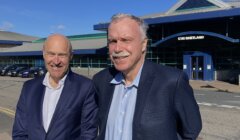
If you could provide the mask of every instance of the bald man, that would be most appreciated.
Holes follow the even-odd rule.
[[[72,72],[69,67],[69,64],[73,56],[71,43],[66,37],[60,34],[53,34],[48,37],[44,43],[43,48],[43,55],[45,66],[48,71],[45,75],[25,82],[23,86],[19,100],[16,109],[16,114],[14,123],[12,136],[13,140],[73,140],[77,139],[82,140],[92,140],[96,138],[97,132],[96,122],[97,108],[95,100],[95,91],[91,80]]]

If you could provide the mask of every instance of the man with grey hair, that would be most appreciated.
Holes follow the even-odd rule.
[[[72,47],[68,38],[60,34],[53,34],[48,37],[45,42],[43,48],[43,56],[46,68],[48,72],[44,76],[29,80],[24,83],[20,97],[17,106],[12,136],[13,140],[94,140],[97,135],[96,117],[97,113],[97,105],[95,101],[95,90],[91,80],[75,73],[71,71],[69,65],[73,55],[72,52]]]
[[[118,14],[113,16],[108,28],[108,46],[110,58],[114,66],[114,67],[103,70],[95,75],[93,79],[97,92],[99,111],[98,119],[99,123],[99,133],[98,140],[175,140],[181,137],[183,139],[196,139],[200,132],[202,126],[199,108],[194,97],[192,88],[189,84],[189,80],[185,73],[180,70],[170,67],[164,66],[145,60],[147,45],[147,26],[143,20],[135,16],[127,14]]]

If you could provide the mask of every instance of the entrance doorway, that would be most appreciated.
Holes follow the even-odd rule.
[[[214,71],[213,70],[213,66],[212,57],[210,53],[204,52],[199,52],[195,51],[197,52],[184,52],[183,57],[183,71],[186,72],[189,78],[189,79],[194,80],[209,80],[209,81],[213,80],[213,75]]]
[[[191,79],[196,80],[203,80],[204,63],[204,57],[202,56],[191,56],[191,64],[192,68],[191,66],[192,71],[191,74]]]

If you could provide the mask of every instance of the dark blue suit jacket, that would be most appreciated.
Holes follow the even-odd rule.
[[[17,106],[15,120],[13,128],[13,140],[76,140],[74,139],[83,140],[92,140],[96,138],[97,132],[96,122],[97,106],[95,100],[95,89],[92,82],[88,79],[82,76],[80,76],[70,71],[65,81],[63,90],[60,97],[53,116],[50,124],[48,132],[46,133],[43,126],[42,113],[42,107],[44,96],[45,90],[45,86],[42,84],[44,77],[36,78],[28,81],[24,83],[20,97]]]
[[[184,139],[196,139],[202,127],[201,122],[201,118],[198,106],[194,97],[192,88],[190,87],[188,78],[185,73],[180,70],[170,67],[162,66],[145,60],[143,67],[139,85],[138,87],[136,104],[133,122],[133,140],[177,140],[179,135]],[[110,84],[110,82],[118,72],[114,68],[110,68],[102,71],[95,75],[93,79],[94,83],[96,87],[98,96],[99,112],[99,135],[98,140],[104,140],[107,120],[108,115],[113,95],[114,89],[114,85]]]

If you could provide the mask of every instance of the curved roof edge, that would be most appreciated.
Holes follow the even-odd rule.
[[[212,32],[200,31],[186,31],[188,32],[183,32],[175,34],[174,34],[163,39],[158,41],[150,46],[152,47],[156,47],[160,44],[165,42],[176,37],[188,35],[192,35],[196,34],[201,35],[206,35],[215,37],[225,40],[229,42],[235,43],[239,43],[240,41],[240,39],[234,39],[230,37],[225,36],[217,33]]]

